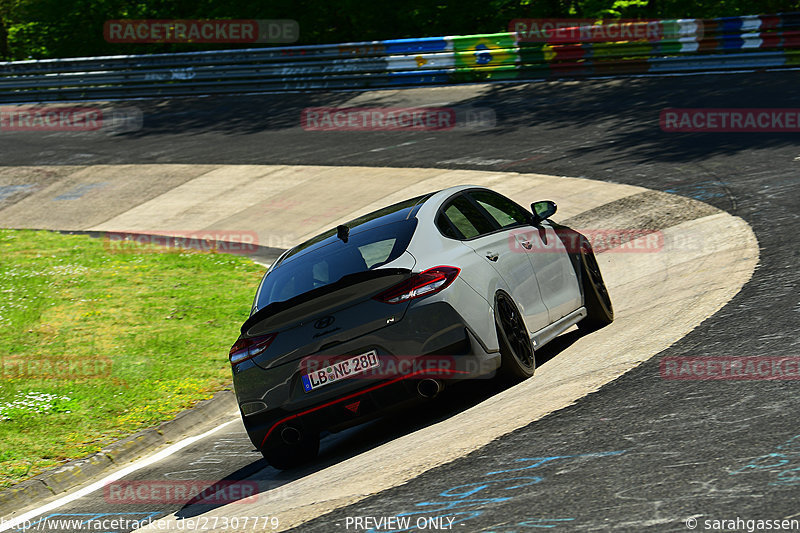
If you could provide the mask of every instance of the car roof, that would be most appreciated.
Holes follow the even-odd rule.
[[[367,230],[413,217],[423,203],[436,193],[429,193],[393,204],[361,216],[343,224],[349,228],[349,234],[353,235]],[[332,239],[337,238],[337,228],[332,228],[290,249],[281,258],[280,263],[296,255],[313,251],[324,246]]]
[[[485,187],[470,185],[459,185],[417,196],[385,207],[361,216],[344,224],[349,228],[351,235],[373,228],[407,219],[424,213],[424,217],[433,217],[441,204],[448,198],[461,191],[475,189],[486,189]],[[299,254],[303,255],[324,246],[337,236],[337,228],[332,228],[327,231],[317,235],[290,249],[281,256],[274,266],[276,268],[285,261]]]

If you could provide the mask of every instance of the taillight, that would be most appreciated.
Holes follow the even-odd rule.
[[[444,289],[454,281],[460,272],[460,268],[449,266],[437,266],[414,275],[409,279],[394,286],[389,289],[378,294],[372,298],[385,303],[395,304],[408,301],[425,296],[431,295]]]
[[[237,364],[252,358],[260,354],[266,350],[278,334],[274,333],[266,335],[250,338],[241,338],[236,341],[230,349],[229,358],[231,365]]]

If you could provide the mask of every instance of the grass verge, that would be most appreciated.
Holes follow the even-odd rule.
[[[0,443],[0,487],[6,487],[70,459],[86,456],[115,440],[173,417],[176,413],[211,395],[231,381],[227,353],[248,313],[254,290],[265,269],[246,258],[216,253],[140,246],[134,249],[110,249],[102,239],[40,231],[0,230]]]

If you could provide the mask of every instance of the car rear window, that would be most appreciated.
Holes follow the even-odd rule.
[[[258,292],[256,307],[260,309],[272,303],[284,301],[309,291],[338,281],[344,276],[377,268],[394,260],[406,250],[416,227],[417,219],[411,218],[351,232],[347,243],[335,237],[329,239],[329,242],[305,252],[288,258],[266,275]]]

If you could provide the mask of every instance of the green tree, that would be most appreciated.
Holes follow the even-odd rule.
[[[18,59],[174,52],[242,47],[242,45],[169,43],[153,44],[122,44],[105,42],[103,35],[104,22],[111,19],[295,19],[300,25],[299,45],[350,42],[431,36],[461,35],[507,31],[509,21],[518,18],[570,17],[587,18],[705,18],[751,14],[800,11],[800,0],[764,0],[756,5],[750,0],[513,0],[410,0],[394,3],[365,0],[276,0],[255,3],[247,0],[0,0],[0,56],[6,59]]]

